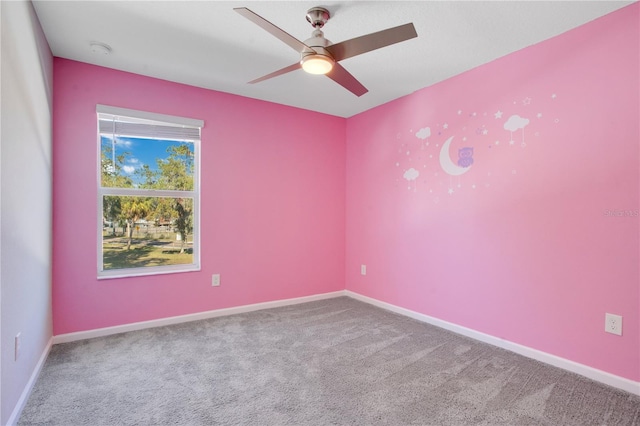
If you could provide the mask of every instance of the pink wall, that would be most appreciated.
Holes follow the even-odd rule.
[[[346,289],[637,381],[640,380],[639,275],[639,56],[638,3],[584,26],[352,118],[347,123],[347,210]],[[620,337],[603,332],[605,311],[624,316],[624,335]],[[472,166],[463,160],[459,165],[458,148],[473,147]],[[452,137],[450,149],[440,158],[443,144]],[[367,264],[367,276],[360,276],[360,264]]]
[[[305,296],[344,289],[345,119],[149,78],[56,58],[54,65],[54,182],[53,311],[54,335],[241,305]],[[96,103],[205,120],[201,147],[201,247],[202,271],[198,272],[120,279],[97,280],[96,191]],[[212,273],[221,273],[222,286],[211,288]],[[323,129],[322,133],[308,131],[310,127]]]

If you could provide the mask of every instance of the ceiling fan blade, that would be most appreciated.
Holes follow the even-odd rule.
[[[352,75],[343,67],[338,63],[336,62],[333,67],[331,71],[325,76],[327,76],[354,94],[359,97],[368,92],[368,89],[365,87]]]
[[[234,8],[233,10],[259,26],[271,34],[291,47],[298,52],[313,52],[313,50],[297,39],[286,32],[265,19],[246,8]]]
[[[301,68],[300,62],[296,62],[296,63],[281,69],[273,72],[264,76],[248,82],[248,84],[252,84],[260,82],[289,72],[294,71]]]
[[[410,39],[418,36],[414,26],[411,22],[403,25],[391,28],[330,45],[325,48],[333,57],[337,61],[345,59]]]

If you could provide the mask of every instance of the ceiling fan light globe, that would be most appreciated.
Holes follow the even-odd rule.
[[[327,56],[318,54],[311,54],[303,57],[300,63],[304,71],[308,73],[313,74],[320,75],[329,73],[332,69],[334,64],[333,60]]]

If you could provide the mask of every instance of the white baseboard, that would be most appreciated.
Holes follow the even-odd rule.
[[[401,315],[442,328],[467,337],[502,348],[526,357],[572,372],[602,383],[631,393],[640,396],[640,383],[569,360],[535,349],[515,343],[468,328],[445,321],[404,308],[374,299],[345,289],[346,295],[352,298]]]
[[[53,337],[52,337],[45,348],[24,389],[5,426],[13,426],[17,423],[30,395],[42,369],[50,351],[53,343]]]
[[[297,298],[273,301],[209,311],[146,321],[90,330],[57,335],[53,337],[53,344],[65,343],[133,331],[176,324],[224,316],[292,305],[337,297],[346,296],[345,290],[308,296]]]

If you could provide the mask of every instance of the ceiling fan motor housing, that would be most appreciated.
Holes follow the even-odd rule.
[[[314,49],[317,53],[326,55],[327,57],[331,55],[326,51],[325,47],[326,47],[332,44],[329,40],[325,38],[323,32],[317,29],[312,32],[312,37],[304,41],[305,45]]]

